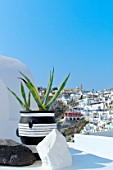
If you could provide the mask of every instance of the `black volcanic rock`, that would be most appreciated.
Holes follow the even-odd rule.
[[[0,139],[0,165],[4,165],[17,166],[24,166],[33,164],[33,163],[36,159],[33,154],[31,150],[27,147],[24,145],[14,141],[14,140],[9,139],[5,139],[5,140]]]

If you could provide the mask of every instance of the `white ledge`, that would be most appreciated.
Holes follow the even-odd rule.
[[[74,143],[68,143],[69,147],[73,160],[72,167],[63,169],[61,170],[81,170],[79,169],[86,170],[101,170],[99,169],[106,170],[113,170],[113,160],[108,159],[91,154],[87,152],[79,151],[81,150],[76,149],[76,142]],[[41,166],[41,161],[36,161],[33,165],[29,166],[19,167],[0,166],[0,170],[46,170],[46,168]],[[84,147],[85,149],[85,144],[87,143],[84,143]],[[111,151],[112,153],[112,149],[111,147]]]
[[[82,151],[93,154],[99,156],[103,158],[105,158],[113,160],[113,137],[98,136],[90,135],[83,135],[77,134],[76,133],[75,138],[76,149],[82,150]]]

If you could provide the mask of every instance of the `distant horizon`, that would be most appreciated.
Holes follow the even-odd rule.
[[[113,89],[113,87],[109,88],[99,89],[92,89],[94,88],[90,89],[87,89],[83,88],[83,91],[88,91],[92,92],[92,91],[96,92],[100,91],[109,90]],[[81,88],[78,86],[74,87],[64,87],[64,89],[72,89]],[[41,87],[46,89],[47,87],[48,86],[43,86],[40,85],[36,87]],[[57,86],[53,86],[52,89],[55,88],[59,88]]]
[[[65,1],[57,0],[58,1],[50,0],[48,1],[44,0],[40,1],[34,0],[35,1],[21,0],[12,0],[8,1],[0,0],[0,19],[1,23],[0,32],[0,56],[6,56],[11,57],[19,60],[25,64],[30,70],[36,81],[37,86],[40,85],[46,88],[48,81],[50,72],[54,65],[55,71],[54,82],[53,86],[59,86],[66,76],[71,73],[69,80],[65,88],[69,87],[74,88],[83,84],[84,88],[88,90],[100,90],[109,88],[113,88],[113,18],[113,0],[106,1],[106,0],[101,1],[95,0],[96,1],[78,0]]]

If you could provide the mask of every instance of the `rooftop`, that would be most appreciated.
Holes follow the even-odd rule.
[[[74,143],[68,143],[70,151],[72,156],[73,162],[72,167],[68,168],[65,168],[65,170],[92,170],[90,169],[97,170],[101,170],[99,169],[106,170],[113,170],[113,158],[112,160],[110,159],[97,156],[94,154],[88,153],[80,150],[76,148],[76,144]],[[29,166],[22,167],[18,168],[20,167],[12,167],[4,166],[0,166],[0,170],[20,170],[18,169],[23,170],[46,170],[46,167],[41,167],[41,161],[36,161],[33,165]],[[84,146],[85,148],[85,144],[84,142]],[[63,168],[62,170],[64,170]]]

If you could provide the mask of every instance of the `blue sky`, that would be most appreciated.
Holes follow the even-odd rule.
[[[42,86],[46,87],[48,80],[50,71],[54,65],[55,71],[54,86],[59,86],[70,71],[71,75],[66,87],[73,88],[82,84],[85,89],[90,90],[94,89],[96,90],[100,90],[113,87],[113,0],[44,0],[0,0],[0,55],[3,55],[19,59],[28,66],[35,78],[37,86]]]

